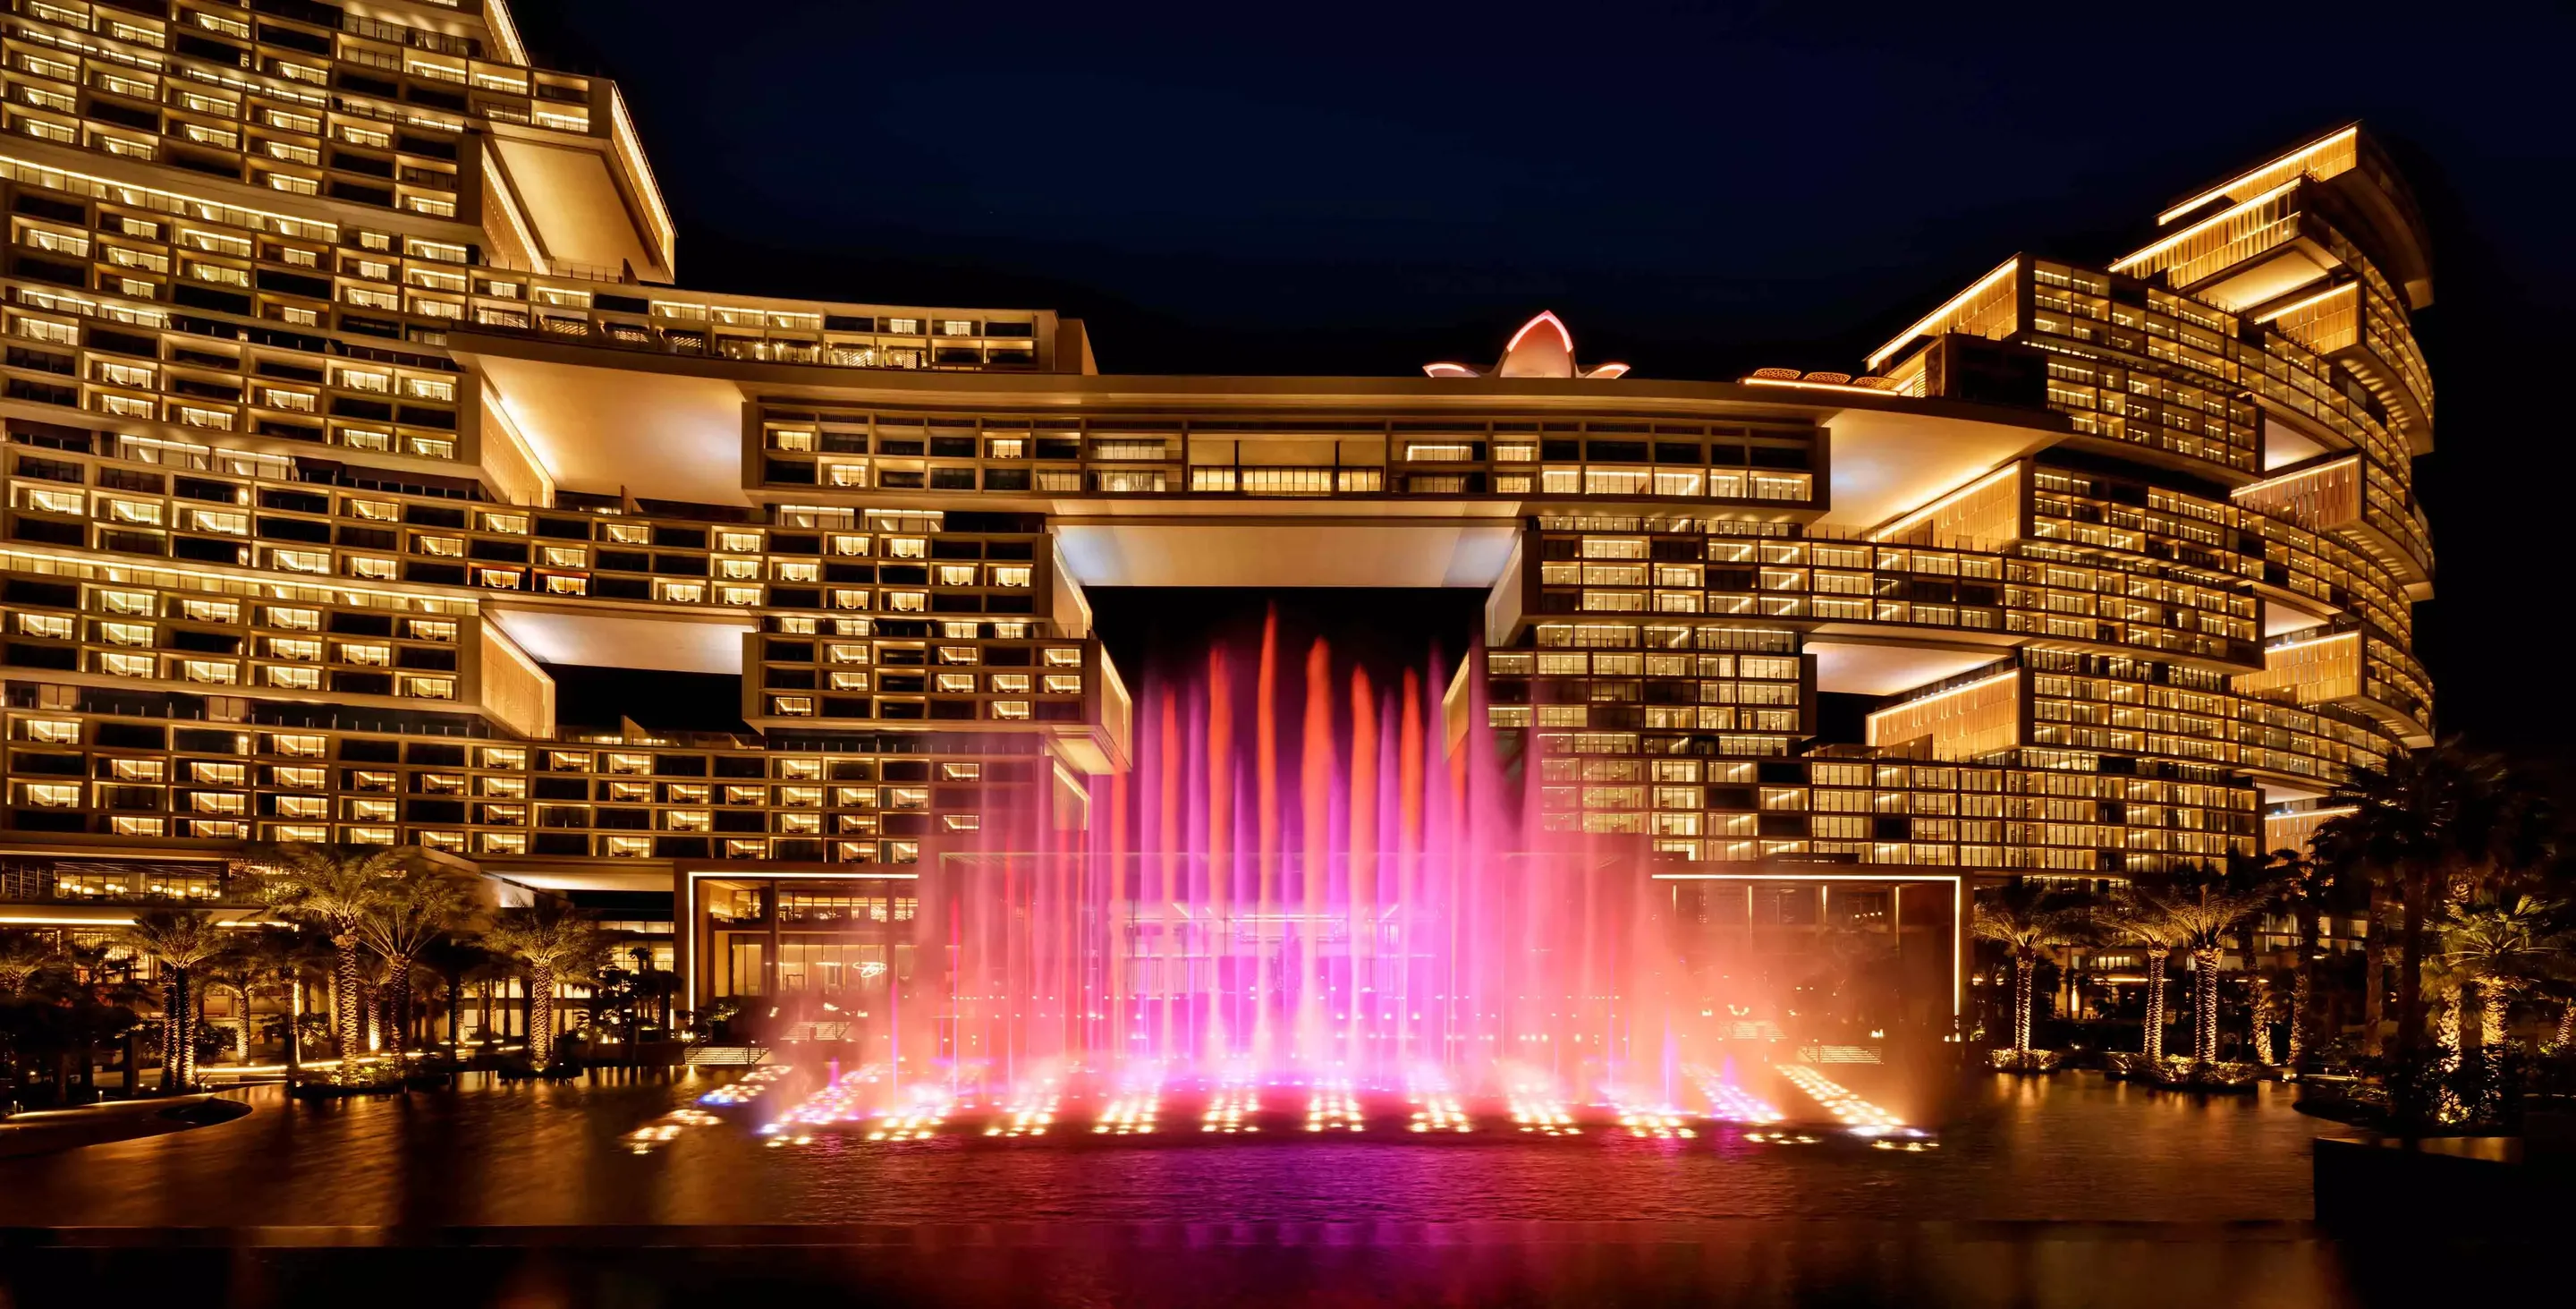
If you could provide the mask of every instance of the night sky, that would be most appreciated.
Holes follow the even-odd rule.
[[[1763,4],[1341,5],[706,4],[664,0],[519,0],[521,26],[547,63],[620,78],[679,226],[682,282],[697,288],[932,305],[1050,307],[1087,319],[1103,371],[1406,374],[1430,358],[1490,359],[1513,326],[1543,307],[1567,319],[1585,359],[1624,359],[1646,376],[1729,380],[1758,365],[1856,369],[1865,352],[2016,249],[2100,262],[2142,243],[2165,202],[2356,117],[2397,155],[2434,227],[2437,303],[2416,320],[2438,382],[2441,451],[2416,469],[2440,551],[2440,600],[2418,614],[2446,728],[2524,755],[2559,755],[2576,735],[2576,697],[2565,691],[2557,591],[2527,584],[2565,566],[2570,432],[2554,346],[2576,301],[2576,115],[2567,106],[2576,17],[2565,4],[2093,6]]]

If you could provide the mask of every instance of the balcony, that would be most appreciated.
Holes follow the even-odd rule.
[[[2312,531],[2339,535],[2386,566],[2414,599],[2429,595],[2432,555],[2422,512],[2394,476],[2357,454],[2309,466],[2233,490],[2230,498],[2242,507],[2280,518]]]

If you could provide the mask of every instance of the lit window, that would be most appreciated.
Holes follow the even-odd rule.
[[[79,723],[75,720],[21,719],[25,739],[42,744],[61,745],[77,744],[79,739]]]
[[[183,664],[183,676],[188,682],[230,685],[238,680],[238,666],[230,662],[207,660],[185,660]]]

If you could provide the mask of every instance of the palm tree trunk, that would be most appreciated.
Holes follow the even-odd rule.
[[[285,1059],[290,1086],[301,1073],[301,1035],[300,1022],[304,1009],[303,978],[290,972],[288,979],[288,1019],[285,1036]]]
[[[176,969],[176,984],[181,996],[181,1009],[183,1024],[180,1033],[179,1051],[180,1085],[183,1090],[195,1085],[196,1059],[195,1041],[198,998],[194,991],[187,969]]]
[[[2254,1057],[2256,1062],[2267,1067],[2276,1065],[2271,1016],[2277,995],[2268,981],[2257,981],[2257,994],[2251,1015],[2251,1034]]]
[[[2215,1062],[2218,1053],[2219,1017],[2218,976],[2220,951],[2204,947],[2194,951],[2195,976],[2194,981],[2195,1027],[2194,1056],[2201,1062]]]
[[[2014,1033],[2014,1050],[2022,1052],[2029,1051],[2035,1002],[2035,958],[2018,958],[2015,966]]]
[[[2313,1023],[2315,958],[2319,944],[2318,906],[2303,902],[2300,906],[2299,953],[2294,965],[2290,1021],[2288,1035],[2288,1062],[2293,1069],[2301,1067],[2306,1056],[2310,1032]]]
[[[2375,1058],[2385,1053],[2383,1031],[2385,1020],[2387,977],[2385,920],[2386,916],[2385,890],[2375,880],[2369,890],[2368,918],[2365,927],[2365,983],[2363,988],[2364,1052]]]
[[[2458,1075],[2462,1066],[2461,1040],[2464,994],[2455,990],[2449,995],[2436,998],[2431,1022],[2434,1039],[2434,1064],[2439,1076],[2433,1108],[2435,1119],[2445,1123],[2456,1123],[2465,1117],[2464,1106],[2457,1089]]]
[[[2426,900],[2430,890],[2429,877],[2420,883],[2410,876],[2401,890],[2401,925],[2396,1052],[2399,1063],[2396,1094],[2392,1096],[2392,1107],[2398,1120],[2411,1125],[2419,1120],[2423,1109],[2417,1089],[2421,1081],[2417,1074],[2421,1059],[2424,1022],[2422,980]]]
[[[162,1089],[166,1093],[175,1093],[185,1086],[182,1053],[187,1044],[187,995],[184,972],[165,966],[163,1016],[164,1055]]]
[[[529,972],[527,1040],[531,1061],[536,1068],[543,1069],[551,1063],[553,1051],[553,1005],[554,977],[552,968],[532,965]]]
[[[2304,950],[2294,972],[2287,1045],[2288,1065],[2294,1069],[2302,1068],[2307,1052],[2307,1036],[2313,999],[2313,968]]]
[[[336,953],[333,984],[336,1036],[344,1073],[351,1070],[365,1049],[365,1035],[359,976],[358,939],[352,934],[343,934],[333,937]]]
[[[408,959],[388,958],[388,974],[384,990],[390,1014],[386,1027],[390,1049],[398,1064],[406,1053],[411,1015],[409,976],[412,962]]]
[[[2156,1061],[2162,1059],[2165,1016],[2168,960],[2160,950],[2149,950],[2146,970],[2146,1006],[2142,1028],[2142,1053],[2148,1061]]]
[[[2476,1030],[2481,1054],[2489,1058],[2500,1056],[2506,1043],[2506,1022],[2509,997],[2503,989],[2492,984],[2485,984],[2478,988],[2480,1003],[2477,1012]]]

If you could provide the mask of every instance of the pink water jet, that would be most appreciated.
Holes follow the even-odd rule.
[[[1477,678],[1447,679],[1436,657],[1384,684],[1316,638],[1290,687],[1275,612],[1251,651],[1216,645],[1191,676],[1149,678],[1139,704],[1133,770],[1092,780],[1089,824],[994,815],[924,883],[924,922],[947,961],[940,1029],[896,1038],[905,1080],[944,1080],[956,1096],[999,1101],[1036,1076],[1124,1089],[1172,1081],[1420,1086],[1491,1096],[1540,1082],[1586,1094],[1598,1087],[1668,1103],[1690,1040],[1671,997],[1683,980],[1638,839],[1541,830],[1533,777],[1509,775],[1494,751]]]

